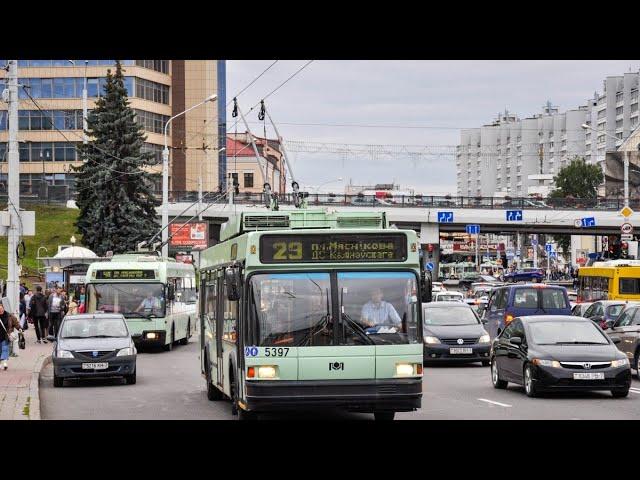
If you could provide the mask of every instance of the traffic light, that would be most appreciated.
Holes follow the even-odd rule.
[[[628,242],[624,241],[623,240],[620,244],[621,251],[620,252],[620,258],[625,259],[629,258],[628,257],[628,246],[629,248]]]

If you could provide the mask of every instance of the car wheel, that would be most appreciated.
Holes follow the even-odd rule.
[[[55,389],[56,388],[63,387],[64,378],[59,377],[54,374],[53,381]]]
[[[612,390],[611,392],[613,397],[616,398],[623,398],[628,396],[629,392],[629,388],[625,388],[627,389],[622,389]]]
[[[172,326],[170,340],[170,342],[169,343],[164,345],[163,349],[166,351],[172,351],[174,342],[175,342],[175,328],[173,324]]]
[[[187,345],[190,337],[191,336],[190,331],[190,319],[188,322],[186,335],[184,339],[181,339],[179,343],[182,345]]]
[[[499,378],[499,373],[495,357],[491,362],[491,373],[492,383],[495,389],[506,389],[508,382],[503,380]]]
[[[131,385],[136,384],[136,373],[134,370],[134,373],[129,375],[127,375],[125,376],[125,380],[126,384]]]
[[[374,413],[374,417],[375,421],[393,421],[395,416],[395,412],[391,411],[375,411]]]
[[[531,366],[527,365],[524,370],[524,381],[525,391],[528,396],[532,398],[538,396],[538,391],[536,386],[533,380],[533,376]]]

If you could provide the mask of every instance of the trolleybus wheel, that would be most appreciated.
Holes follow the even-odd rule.
[[[375,421],[390,421],[394,420],[395,414],[395,412],[391,411],[375,411],[374,414]]]
[[[185,338],[181,339],[179,343],[182,345],[187,345],[190,337],[191,336],[190,329],[190,319],[188,322],[186,335]]]
[[[164,345],[163,349],[166,351],[172,351],[174,342],[175,342],[175,328],[173,324],[172,325],[171,332],[170,341],[168,344]]]

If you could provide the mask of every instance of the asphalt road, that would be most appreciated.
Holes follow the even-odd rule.
[[[40,383],[41,417],[50,420],[91,419],[182,419],[186,420],[233,419],[228,401],[211,402],[207,400],[204,382],[199,372],[198,345],[197,338],[193,337],[187,346],[176,346],[172,352],[150,352],[138,354],[137,385],[126,385],[120,380],[94,380],[83,382],[67,381],[63,388],[53,388],[51,365],[42,371]],[[640,381],[634,378],[631,392],[627,398],[614,399],[609,392],[569,393],[548,395],[542,398],[528,399],[522,387],[510,384],[506,390],[495,390],[491,384],[489,367],[483,367],[479,364],[465,365],[442,365],[426,367],[423,385],[423,408],[416,412],[396,414],[397,419],[581,419],[640,419]],[[263,415],[263,420],[373,420],[373,415],[336,411],[321,412],[298,412]]]

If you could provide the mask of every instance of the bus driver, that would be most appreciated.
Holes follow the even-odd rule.
[[[363,306],[361,314],[361,322],[370,327],[386,324],[392,324],[396,326],[401,326],[401,319],[392,304],[383,300],[383,293],[381,288],[376,288],[371,291],[371,300]]]
[[[144,311],[144,313],[151,313],[155,310],[158,310],[160,307],[160,301],[155,297],[154,297],[152,292],[148,290],[146,298],[144,298],[139,306],[136,310],[136,312]]]

